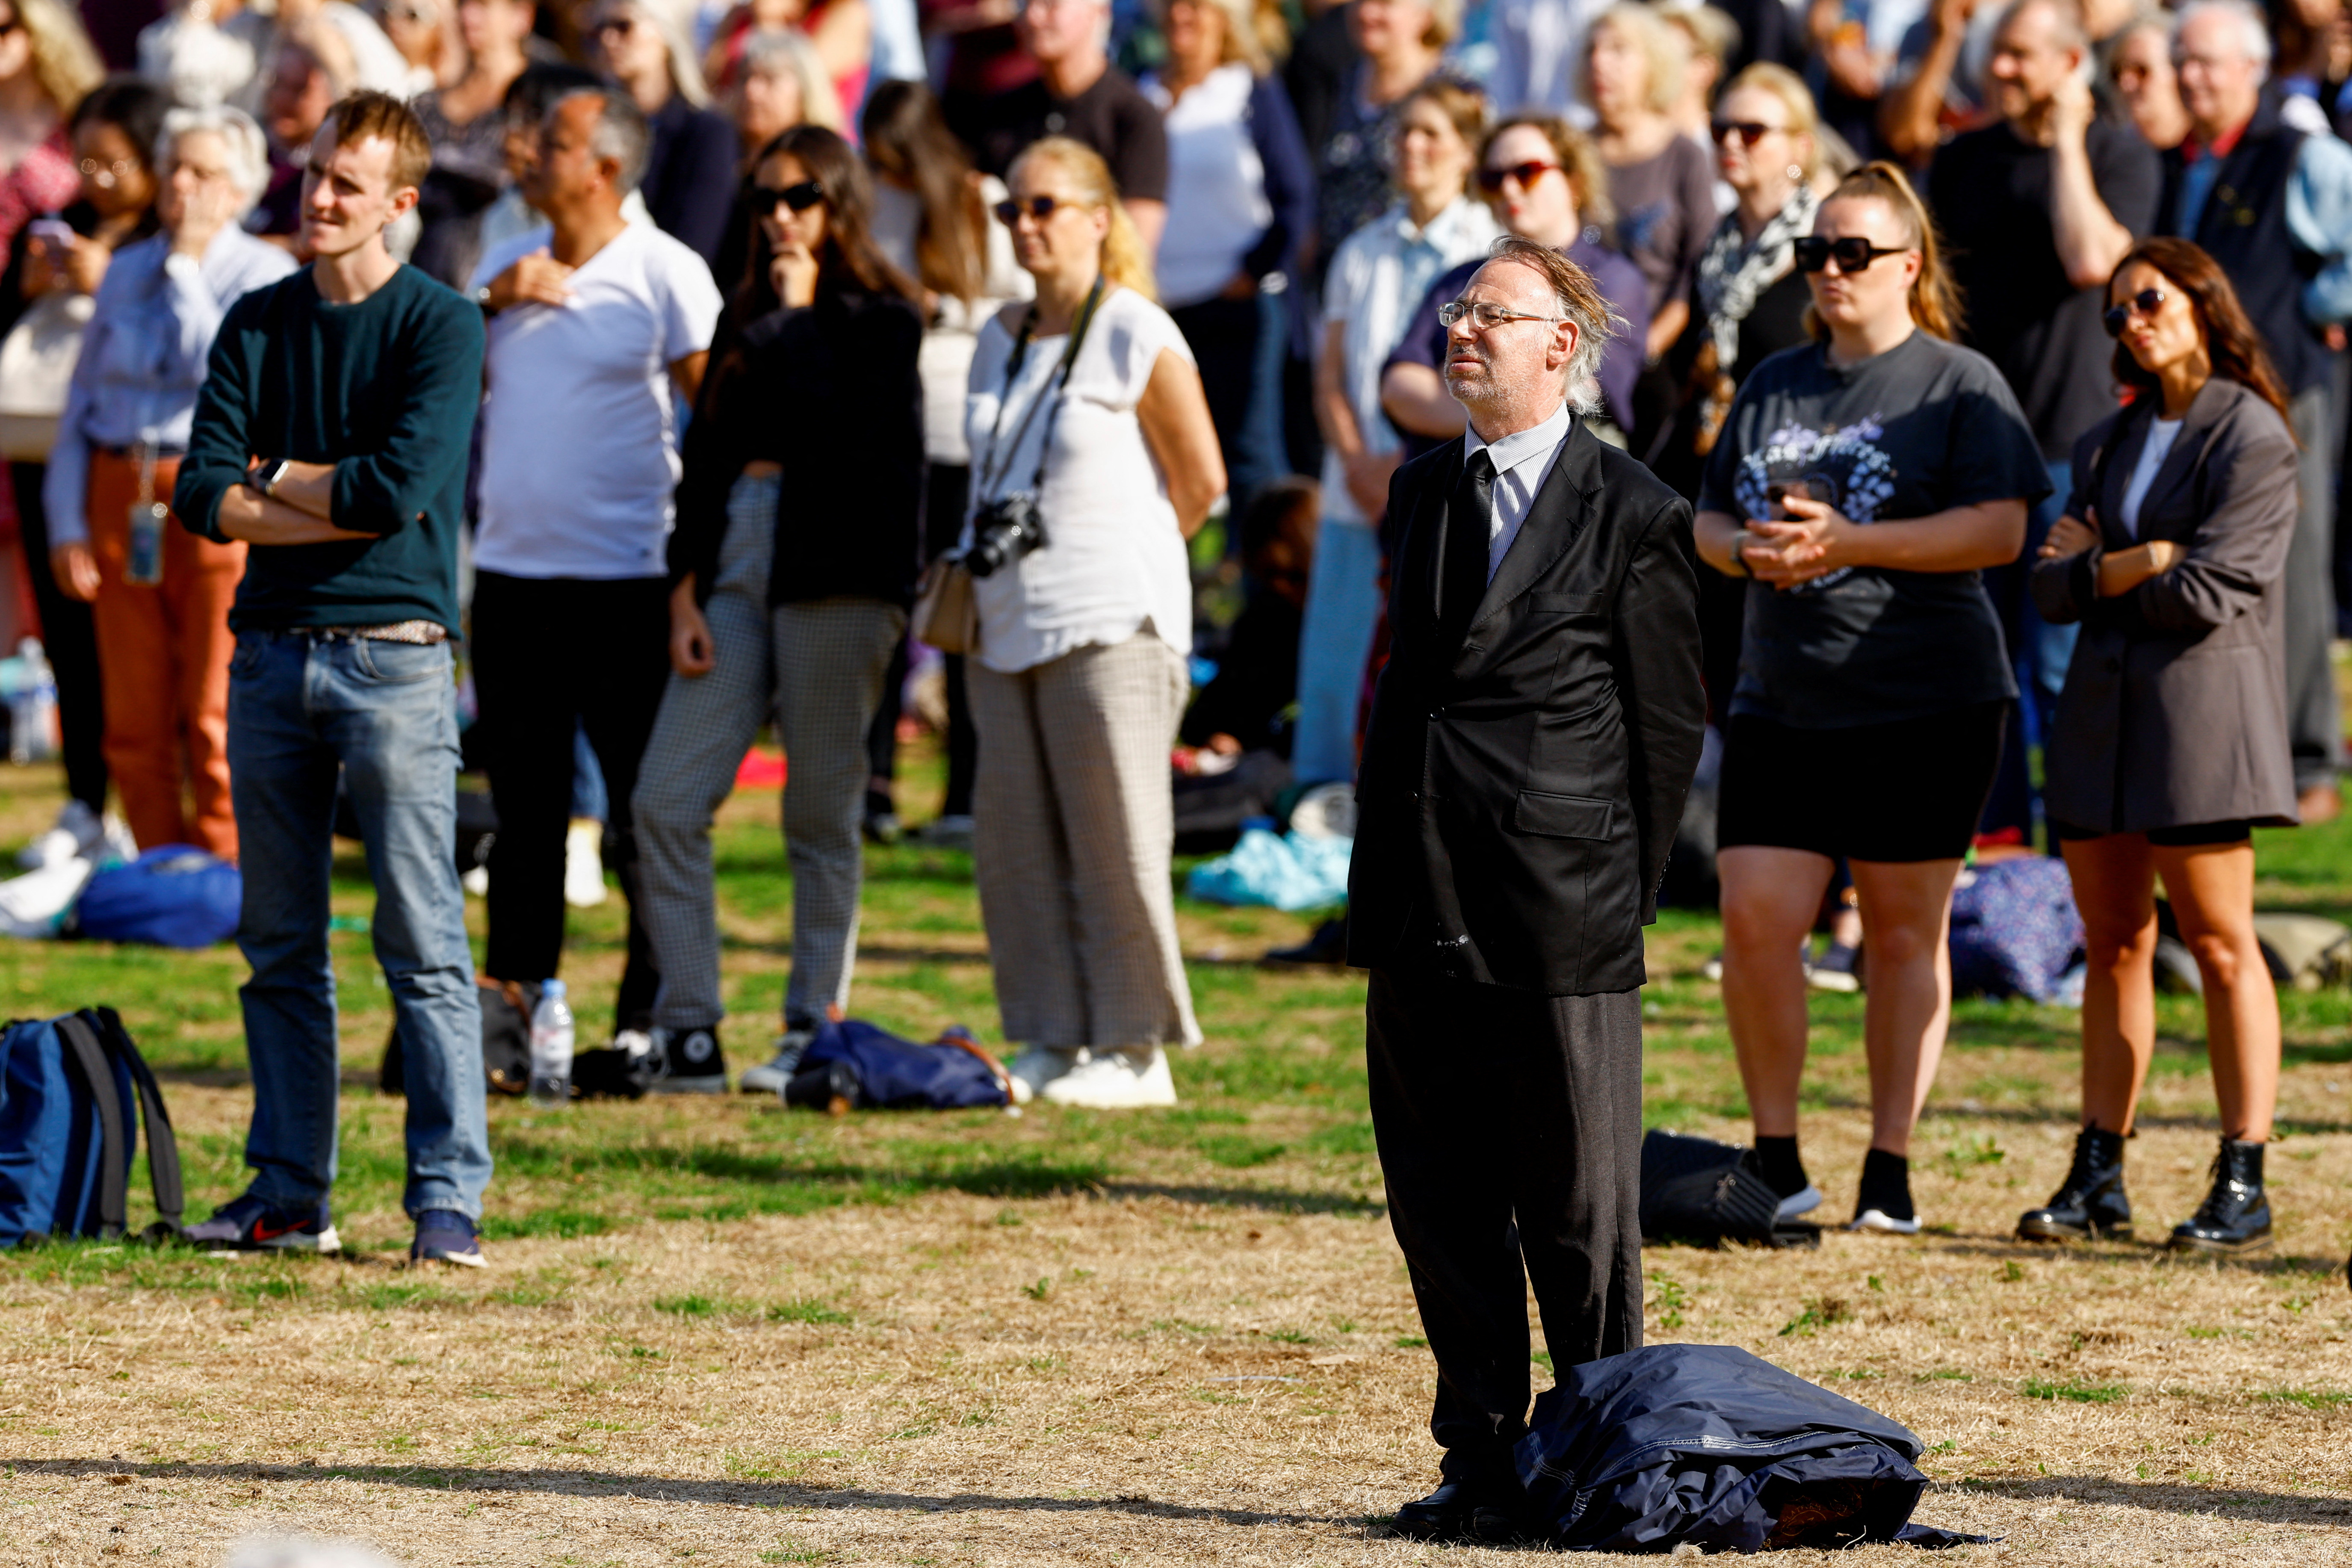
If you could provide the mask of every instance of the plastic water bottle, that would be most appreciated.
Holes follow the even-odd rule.
[[[53,674],[39,640],[27,637],[21,641],[16,658],[5,662],[13,667],[5,682],[10,718],[9,737],[10,762],[19,765],[48,759],[56,754],[56,690]]]
[[[562,1106],[569,1103],[574,1049],[574,1025],[562,980],[550,979],[543,984],[541,995],[531,1017],[530,1099],[542,1108]]]

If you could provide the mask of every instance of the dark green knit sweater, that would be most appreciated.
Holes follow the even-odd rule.
[[[174,509],[190,530],[219,541],[219,502],[257,457],[335,465],[331,521],[374,540],[252,547],[230,617],[236,629],[378,625],[423,618],[457,631],[457,559],[470,434],[481,397],[484,330],[478,307],[414,268],[405,266],[365,300],[344,306],[322,300],[307,268],[232,305],[215,343],[174,495]]]

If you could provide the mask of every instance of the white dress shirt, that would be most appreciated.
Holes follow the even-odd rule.
[[[1496,470],[1491,495],[1493,510],[1488,521],[1487,582],[1491,581],[1520,530],[1571,426],[1573,416],[1564,401],[1549,418],[1537,426],[1488,444],[1472,427],[1465,432],[1465,460],[1483,448],[1487,450]]]

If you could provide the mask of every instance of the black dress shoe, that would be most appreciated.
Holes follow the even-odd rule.
[[[2045,1206],[2026,1213],[2019,1222],[2017,1236],[2025,1240],[2052,1241],[2088,1239],[2099,1237],[2128,1238],[2132,1233],[2131,1214],[2124,1182],[2122,1134],[2087,1126],[2078,1135],[2071,1168],[2061,1187]]]
[[[1426,1498],[1400,1506],[1391,1528],[1393,1534],[1403,1538],[1436,1542],[1474,1542],[1501,1545],[1524,1538],[1520,1516],[1523,1500],[1516,1486],[1448,1479]]]
[[[1342,915],[1320,923],[1306,942],[1295,947],[1269,951],[1259,960],[1263,965],[1320,965],[1345,966],[1347,960],[1347,919]]]
[[[2170,1244],[2173,1248],[2216,1254],[2235,1254],[2268,1248],[2273,1225],[2263,1184],[2264,1143],[2224,1140],[2212,1167],[2212,1188],[2194,1216],[2173,1229]]]

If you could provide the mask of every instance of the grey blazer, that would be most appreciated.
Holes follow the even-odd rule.
[[[2245,385],[2216,376],[2197,395],[2139,510],[2137,538],[2122,530],[2120,507],[2156,410],[2146,398],[2085,434],[2074,450],[2069,513],[2096,527],[2102,542],[2080,556],[2033,564],[2031,591],[2045,620],[2083,624],[2047,743],[2045,803],[2050,820],[2093,833],[2121,833],[2242,819],[2288,826],[2299,820],[2285,712],[2282,580],[2297,512],[2297,452],[2284,420]],[[2186,549],[2171,569],[2116,599],[2095,596],[2096,570],[2105,552],[2162,538]]]

